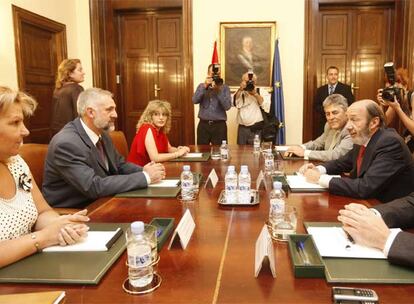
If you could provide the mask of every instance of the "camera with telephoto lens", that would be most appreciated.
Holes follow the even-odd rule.
[[[253,72],[250,72],[249,70],[248,75],[248,79],[246,83],[246,88],[245,86],[244,90],[250,92],[254,90],[255,88],[254,82],[253,79]]]
[[[212,69],[213,75],[212,77],[215,84],[216,85],[222,85],[224,81],[223,80],[220,76],[219,74],[220,66],[219,64],[213,64]]]
[[[393,102],[394,100],[394,96],[396,97],[398,102],[401,102],[402,98],[402,89],[396,86],[395,71],[393,62],[389,62],[384,64],[384,68],[388,82],[389,82],[390,86],[383,89],[382,92],[382,99],[386,101],[390,101]]]

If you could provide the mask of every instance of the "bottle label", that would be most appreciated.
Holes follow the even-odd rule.
[[[188,189],[192,187],[192,181],[190,180],[185,180],[181,181],[181,187],[184,188]]]
[[[271,211],[274,213],[283,213],[285,209],[285,201],[281,199],[271,199],[270,202],[271,207]]]
[[[240,185],[239,188],[240,191],[250,191],[250,185],[248,184],[244,185]]]
[[[222,159],[227,159],[228,157],[228,150],[225,148],[221,148],[221,155]]]
[[[150,265],[151,261],[151,252],[148,253],[143,255],[128,255],[128,265],[129,265],[133,267],[142,267]]]

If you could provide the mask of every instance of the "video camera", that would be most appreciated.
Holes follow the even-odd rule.
[[[402,88],[400,88],[396,86],[396,82],[394,64],[393,62],[389,62],[384,64],[384,68],[388,82],[389,82],[390,86],[382,90],[382,99],[386,101],[390,101],[393,102],[394,100],[395,95],[399,103],[400,102],[402,101],[403,92]]]
[[[224,81],[223,80],[220,76],[219,73],[220,69],[220,65],[218,64],[213,64],[212,69],[213,75],[212,77],[215,84],[216,85],[222,85]]]
[[[246,83],[246,87],[244,89],[245,91],[249,91],[250,92],[254,90],[255,88],[254,82],[253,79],[253,73],[254,72],[250,71],[248,73],[248,79]]]

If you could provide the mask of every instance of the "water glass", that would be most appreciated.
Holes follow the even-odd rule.
[[[274,169],[274,156],[272,152],[267,151],[263,153],[264,157],[264,167],[265,173],[266,175],[270,175],[273,173]]]
[[[297,212],[295,207],[289,205],[285,205],[283,210],[281,210],[270,215],[269,222],[271,226],[272,238],[281,241],[288,241],[288,235],[296,233],[297,223]]]
[[[152,263],[156,262],[158,258],[157,243],[157,227],[152,225],[146,224],[145,223],[144,234],[144,238],[146,238],[150,244],[151,248],[151,257]],[[126,236],[127,244],[129,241],[133,236],[130,226],[126,231]]]
[[[263,154],[267,152],[272,152],[273,143],[271,142],[262,142],[261,145],[261,150]]]
[[[219,160],[221,159],[220,146],[218,146],[212,145],[211,148],[211,159],[214,160]]]

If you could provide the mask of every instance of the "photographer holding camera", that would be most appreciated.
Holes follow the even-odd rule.
[[[238,109],[237,120],[239,125],[238,128],[237,144],[241,145],[246,144],[253,144],[254,136],[257,134],[261,135],[264,124],[262,113],[259,107],[263,107],[263,97],[259,95],[258,90],[256,90],[255,86],[257,79],[256,75],[251,70],[247,73],[243,74],[240,87],[234,96],[234,106]]]
[[[231,108],[231,96],[229,87],[223,83],[223,80],[220,76],[220,64],[210,64],[208,68],[208,75],[206,78],[204,83],[200,83],[197,88],[192,99],[194,104],[200,104],[198,116],[200,120],[197,129],[197,144],[200,145],[206,144],[207,145],[211,143],[215,145],[221,144],[222,140],[227,140],[227,127],[226,122],[227,118],[226,111]]]
[[[414,119],[413,121],[414,113],[413,109],[414,107],[414,91],[408,91],[408,78],[406,69],[400,68],[395,71],[394,68],[393,63],[385,63],[384,68],[387,80],[386,88],[378,90],[377,101],[382,105],[388,107],[385,113],[387,122],[388,125],[393,122],[396,116],[399,117],[406,129],[403,134],[405,141],[411,152],[414,152],[414,140],[411,138],[414,133]]]

